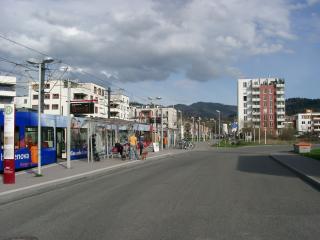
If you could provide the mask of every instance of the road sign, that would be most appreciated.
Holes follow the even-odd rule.
[[[4,154],[3,159],[4,157],[3,183],[6,184],[14,184],[15,182],[15,163],[14,142],[15,120],[15,111],[14,104],[6,104],[4,110]]]

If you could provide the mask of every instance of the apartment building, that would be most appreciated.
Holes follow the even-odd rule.
[[[306,112],[304,113],[300,113],[295,115],[296,129],[299,134],[312,133],[319,133],[320,135],[320,113],[314,112],[311,110],[306,110]]]
[[[164,108],[158,107],[145,106],[143,107],[136,107],[132,108],[131,113],[132,119],[142,123],[153,123],[154,125],[154,119],[156,119],[156,123],[159,124],[161,123],[161,112],[162,110],[164,128],[175,129],[179,128],[178,127],[178,114],[176,109],[172,107],[162,107]]]
[[[16,77],[8,76],[0,76],[0,109],[3,109],[5,104],[15,103],[16,91]]]
[[[94,101],[94,114],[87,114],[86,116],[98,117],[103,118],[108,118],[108,101],[107,90],[103,87],[93,83],[79,83],[71,82],[71,86],[70,91],[71,101],[77,102],[86,101]],[[62,115],[67,116],[67,107],[68,85],[65,80],[51,80],[45,82],[44,87],[44,113],[47,114]],[[38,109],[38,100],[39,96],[38,91],[38,82],[31,82],[29,86],[28,96],[18,97],[17,103],[17,107],[26,107],[34,109]]]
[[[285,115],[285,83],[284,79],[278,78],[257,78],[255,79],[238,79],[238,94],[237,98],[238,106],[238,118],[239,130],[247,127],[252,128],[262,128],[267,130],[268,134],[274,135],[279,134],[284,127]]]
[[[112,92],[112,93],[110,97],[110,117],[113,118],[121,119],[125,120],[129,120],[130,111],[129,102],[129,97],[124,94],[122,89]]]
[[[181,135],[179,129],[183,129],[183,126],[180,126],[180,120],[178,123],[178,113],[176,109],[172,107],[165,107],[153,106],[155,107],[147,106],[130,106],[130,112],[131,120],[139,123],[143,123],[150,124],[150,129],[153,133],[152,137],[153,141],[160,141],[161,117],[161,113],[162,111],[163,129],[164,137],[168,138],[167,139],[167,146],[169,147],[175,145],[178,139]]]

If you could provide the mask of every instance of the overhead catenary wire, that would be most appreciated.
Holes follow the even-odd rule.
[[[59,63],[67,65],[76,70],[78,70],[83,74],[85,74],[93,78],[97,81],[103,84],[104,86],[106,83],[110,86],[113,86],[117,88],[121,88],[123,89],[124,88],[120,86],[105,79],[99,77],[94,74],[88,72],[84,70],[83,69],[83,68],[75,66],[71,64],[65,62],[55,57],[43,52],[33,48],[21,43],[11,39],[7,37],[2,34],[0,34],[0,38],[1,38],[11,43],[29,50],[39,54],[46,57],[52,57],[55,59],[59,60]],[[147,102],[149,101],[147,97],[140,96],[136,96],[131,92],[127,90],[124,89],[124,91],[133,96]],[[18,64],[27,68],[29,67],[27,65],[19,64],[18,62]],[[13,64],[17,64],[15,63],[13,62]]]

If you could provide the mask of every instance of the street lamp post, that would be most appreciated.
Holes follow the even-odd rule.
[[[41,175],[41,165],[42,161],[41,154],[41,146],[42,148],[41,142],[42,144],[41,135],[41,114],[43,111],[44,104],[43,103],[44,98],[43,93],[43,85],[45,78],[45,64],[53,62],[53,58],[47,57],[41,60],[37,59],[28,59],[27,62],[34,65],[38,65],[39,80],[38,87],[38,160],[37,175]]]
[[[213,140],[211,141],[215,140],[216,128],[216,120],[213,118],[209,119],[214,122],[214,126],[215,128],[212,127],[212,133],[214,128],[215,130],[214,135],[213,136],[211,140]],[[214,140],[213,138],[214,136]]]
[[[163,98],[159,97],[148,97],[148,99],[152,102],[150,102],[152,106],[153,103],[154,113],[155,111],[154,118],[154,125],[155,129],[154,127],[155,131],[154,138],[154,142],[156,142],[156,135],[157,131],[156,118],[157,117],[156,114],[155,102],[156,100],[160,100]]]
[[[218,127],[219,131],[218,146],[220,147],[220,139],[221,131],[220,133],[221,129],[220,126],[221,116],[221,112],[218,110],[215,111],[219,113],[219,123]]]
[[[180,112],[180,140],[182,140],[182,111],[180,110],[177,111]]]
[[[194,140],[194,131],[195,133],[194,129],[195,130],[194,126],[195,128],[195,124],[194,119],[195,121],[194,117],[191,117],[192,121],[193,119],[192,132],[192,143]]]
[[[200,142],[200,125],[201,117],[199,117],[198,120],[198,128],[197,141]]]

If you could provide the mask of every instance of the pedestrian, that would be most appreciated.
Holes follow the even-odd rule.
[[[144,147],[144,143],[143,139],[144,139],[142,135],[141,135],[139,139],[139,143],[140,157],[141,158],[143,151]]]
[[[134,160],[133,158],[133,154],[136,161],[137,159],[138,161],[137,148],[137,138],[134,133],[129,137],[130,151],[130,160]]]

